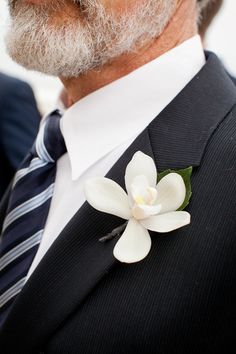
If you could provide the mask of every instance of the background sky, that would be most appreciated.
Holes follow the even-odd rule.
[[[42,74],[27,71],[23,68],[13,62],[6,53],[4,43],[4,35],[9,25],[8,19],[7,0],[0,0],[0,71],[4,72],[29,82],[33,88],[41,110],[44,113],[54,107],[59,93],[61,89],[61,84],[58,79],[46,76]],[[228,70],[234,75],[236,76],[236,15],[236,0],[226,0],[220,13],[215,19],[210,29],[206,39],[206,45],[207,49],[211,50],[218,54],[223,61]]]

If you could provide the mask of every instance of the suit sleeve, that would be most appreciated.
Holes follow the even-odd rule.
[[[31,147],[36,137],[40,121],[40,115],[38,110],[33,92],[30,86],[24,82],[16,81],[9,92],[5,95],[4,107],[2,113],[1,142],[7,158],[13,168],[17,169],[19,165]]]

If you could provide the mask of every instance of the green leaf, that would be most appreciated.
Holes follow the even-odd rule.
[[[180,208],[179,207],[178,211],[181,211],[185,209],[189,203],[192,195],[191,182],[191,177],[193,169],[194,168],[190,166],[190,167],[184,169],[178,170],[173,170],[169,169],[158,174],[158,177],[157,182],[160,182],[161,179],[167,175],[171,173],[177,173],[183,178],[186,188],[186,196],[184,201]]]

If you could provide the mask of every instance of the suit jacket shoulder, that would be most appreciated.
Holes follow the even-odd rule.
[[[0,178],[0,198],[10,181],[14,172],[17,168],[31,146],[32,145],[38,130],[40,120],[40,116],[32,89],[28,84],[22,81],[0,73],[0,167],[1,171],[4,171]]]
[[[0,72],[0,100],[2,101],[3,98],[7,98],[8,96],[13,94],[20,89],[25,90],[32,95],[33,95],[33,93],[32,89],[29,84],[24,81],[21,80],[7,75]]]

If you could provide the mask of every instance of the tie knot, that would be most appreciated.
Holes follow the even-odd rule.
[[[67,151],[63,135],[62,135],[60,127],[60,123],[61,115],[58,110],[53,111],[45,120],[40,129],[33,149],[33,154],[41,159],[41,160],[52,163],[55,162]]]

